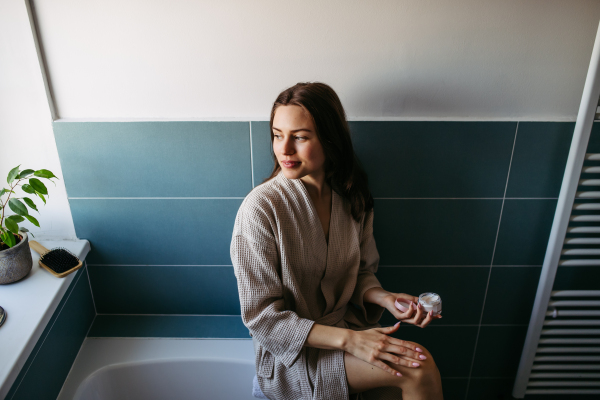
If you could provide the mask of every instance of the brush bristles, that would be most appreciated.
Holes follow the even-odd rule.
[[[77,256],[76,256],[68,250],[64,248],[55,248],[46,253],[40,257],[40,261],[48,267],[57,273],[61,273],[69,270],[73,268],[78,265],[80,261]]]

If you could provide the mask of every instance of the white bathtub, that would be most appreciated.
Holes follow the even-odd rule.
[[[255,374],[253,345],[251,340],[200,339],[196,340],[182,339],[104,338],[86,338],[57,399],[58,400],[161,400],[165,399],[256,400],[252,395],[252,379]]]

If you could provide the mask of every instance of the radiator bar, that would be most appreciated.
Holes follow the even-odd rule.
[[[527,387],[546,387],[550,386],[561,387],[600,387],[600,381],[554,381],[530,381]]]
[[[579,371],[600,370],[600,364],[535,364],[532,366],[532,370],[540,371],[541,370],[558,370],[563,371],[567,370],[574,371]]]
[[[594,389],[527,389],[524,394],[600,394],[600,390]]]
[[[530,374],[530,379],[537,379],[544,378],[542,379],[555,378],[563,378],[584,379],[600,379],[600,373],[587,373],[583,372],[579,373],[543,373],[538,372]]]

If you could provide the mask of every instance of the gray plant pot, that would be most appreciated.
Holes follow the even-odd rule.
[[[0,284],[5,284],[14,282],[19,280],[26,276],[31,271],[33,264],[30,248],[28,242],[28,236],[26,232],[19,232],[24,238],[16,245],[8,249],[0,251]]]

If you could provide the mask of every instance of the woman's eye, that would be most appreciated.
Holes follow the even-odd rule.
[[[302,137],[296,136],[295,138],[298,140],[305,140],[306,138],[307,137]]]

